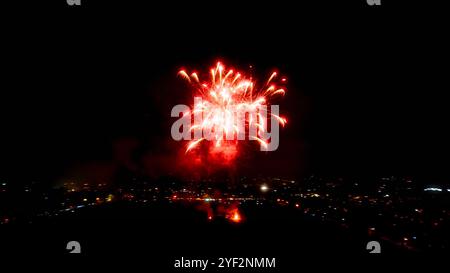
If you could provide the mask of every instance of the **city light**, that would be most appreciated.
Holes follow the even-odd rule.
[[[128,186],[122,186],[116,189],[100,186],[94,188],[86,186],[79,190],[71,184],[63,186],[64,201],[53,199],[48,192],[30,191],[30,193],[20,192],[25,195],[33,194],[46,200],[35,217],[59,217],[65,214],[77,213],[94,206],[104,206],[111,202],[117,202],[117,206],[129,202],[135,204],[145,203],[144,207],[155,205],[169,206],[175,202],[180,207],[193,207],[209,223],[221,223],[220,219],[239,225],[254,216],[254,210],[275,209],[281,213],[284,209],[296,217],[304,216],[328,223],[332,221],[345,228],[350,228],[358,223],[354,216],[355,211],[365,211],[376,220],[364,232],[374,235],[379,230],[378,225],[382,226],[387,225],[382,235],[390,240],[409,249],[440,248],[440,245],[424,237],[425,232],[431,233],[442,232],[448,226],[448,209],[444,207],[426,208],[427,194],[423,194],[424,191],[433,195],[433,199],[447,199],[448,187],[430,186],[424,187],[419,184],[412,184],[405,179],[396,179],[392,187],[387,186],[385,180],[380,179],[372,190],[363,194],[352,191],[337,194],[334,189],[346,184],[347,180],[336,180],[311,177],[297,183],[291,183],[291,180],[278,177],[242,177],[236,186],[217,189],[214,185],[215,180],[211,179],[211,184],[207,186],[201,183],[192,183],[188,184],[183,181],[168,184],[164,181],[157,180],[153,183],[143,180],[139,182],[134,181]],[[5,225],[20,220],[18,216],[0,212],[0,222]],[[407,208],[400,199],[386,198],[405,194],[410,199]],[[411,187],[418,190],[411,195]],[[260,194],[268,191],[271,194]],[[26,185],[30,190],[32,185]],[[76,189],[75,193],[70,189]],[[381,188],[382,194],[378,192]]]
[[[111,202],[113,200],[114,196],[111,194],[109,194],[106,199],[106,202]]]
[[[264,185],[261,185],[260,189],[262,192],[266,192],[270,189],[269,188],[267,185],[263,184]]]
[[[425,188],[424,191],[429,191],[442,192],[442,189],[440,188],[435,187],[431,187],[429,188]]]

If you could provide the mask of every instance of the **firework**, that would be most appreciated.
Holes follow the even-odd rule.
[[[284,96],[285,92],[285,88],[280,87],[275,83],[279,77],[278,73],[274,72],[258,87],[256,81],[250,77],[240,72],[231,69],[227,69],[222,63],[218,62],[216,66],[209,70],[209,81],[202,81],[197,72],[188,72],[185,70],[180,70],[178,74],[194,87],[196,100],[191,111],[183,114],[187,115],[200,116],[202,121],[196,122],[189,128],[189,131],[193,131],[195,136],[201,135],[188,143],[186,149],[186,154],[208,140],[213,142],[214,151],[230,151],[229,147],[238,145],[235,141],[227,141],[239,139],[237,136],[248,128],[255,128],[255,134],[250,135],[249,139],[258,141],[261,146],[267,148],[268,142],[262,135],[267,131],[267,107],[272,98],[278,96]],[[274,120],[283,126],[287,123],[287,119],[274,113],[270,113]],[[244,127],[242,126],[238,117],[242,117],[244,122]],[[205,132],[209,132],[209,138],[204,136]],[[286,78],[281,78],[282,83],[286,83]],[[258,113],[255,115],[245,115],[248,113]]]

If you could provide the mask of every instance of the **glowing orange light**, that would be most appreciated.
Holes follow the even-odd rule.
[[[239,223],[241,221],[241,217],[238,211],[235,211],[232,216],[231,219],[233,222]]]

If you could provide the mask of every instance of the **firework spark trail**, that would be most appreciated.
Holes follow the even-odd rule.
[[[283,96],[286,90],[278,87],[274,82],[278,77],[277,72],[273,72],[263,86],[259,89],[255,89],[256,83],[251,77],[247,77],[243,74],[232,69],[227,70],[223,64],[218,61],[217,65],[210,70],[210,82],[202,82],[197,73],[193,71],[190,75],[186,70],[180,70],[178,74],[189,82],[196,90],[199,94],[202,100],[194,105],[192,114],[201,114],[203,118],[202,124],[195,124],[191,126],[190,131],[197,130],[207,130],[213,134],[215,147],[220,147],[225,139],[223,134],[239,134],[239,128],[237,121],[233,114],[237,111],[245,112],[266,109],[271,98],[275,96]],[[251,127],[252,124],[258,128],[256,137],[250,138],[256,140],[262,145],[267,147],[268,143],[259,136],[266,130],[266,121],[260,114],[254,119],[251,114],[244,122]],[[190,151],[200,144],[206,138],[202,138],[188,142],[186,153]],[[287,123],[287,119],[274,114],[270,114],[283,126]],[[284,84],[287,80],[283,78],[281,80]]]

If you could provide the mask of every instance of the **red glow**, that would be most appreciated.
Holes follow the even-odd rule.
[[[232,221],[236,222],[240,222],[241,220],[241,218],[238,212],[236,211],[233,216],[232,219]]]
[[[227,218],[231,221],[236,223],[240,223],[242,221],[242,217],[237,208],[235,208],[230,210],[229,210]]]

